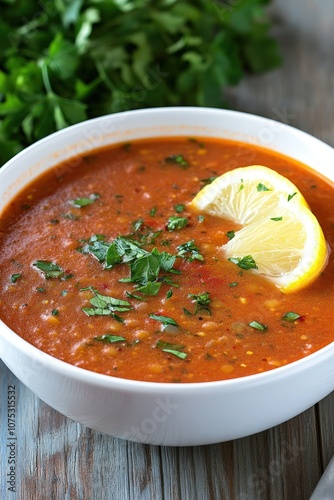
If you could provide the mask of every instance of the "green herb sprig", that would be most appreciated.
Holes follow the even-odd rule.
[[[205,293],[197,294],[188,294],[188,298],[190,298],[190,300],[196,304],[194,313],[195,315],[199,313],[199,312],[211,315],[210,305],[211,301],[209,292],[203,292]]]
[[[94,287],[90,286],[81,289],[81,291],[90,290],[94,296],[90,299],[90,303],[93,307],[89,308],[87,307],[83,307],[82,310],[87,316],[111,316],[117,321],[122,323],[125,321],[120,316],[115,313],[120,312],[127,312],[132,309],[131,304],[127,301],[119,299],[113,297],[100,294]]]
[[[168,0],[118,0],[41,2],[37,0],[25,2],[2,2],[1,19],[0,86],[0,165],[24,147],[50,133],[89,118],[123,110],[179,104],[219,107],[224,105],[224,87],[237,84],[246,72],[258,72],[271,69],[279,64],[280,60],[276,44],[269,34],[271,26],[265,11],[269,0],[245,0],[237,2],[221,2],[217,0]]]

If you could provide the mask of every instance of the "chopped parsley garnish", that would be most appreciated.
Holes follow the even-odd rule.
[[[37,286],[36,291],[40,293],[44,293],[45,291],[46,290],[42,287],[38,287]]]
[[[94,296],[90,301],[92,308],[83,307],[82,310],[86,315],[91,316],[112,316],[116,320],[123,323],[124,321],[121,317],[114,313],[119,312],[127,312],[132,309],[131,304],[127,301],[108,296],[103,295],[97,292],[95,288],[91,286],[84,288],[80,291],[89,290],[93,292]]]
[[[238,192],[237,190],[238,193],[243,190],[245,186],[244,187],[243,181],[244,183],[243,179],[240,179],[241,183]]]
[[[71,201],[71,203],[77,208],[81,208],[90,205],[96,201],[100,196],[98,194],[94,193],[95,194],[92,194],[88,197],[79,198]]]
[[[212,183],[217,177],[218,176],[211,176],[211,177],[203,179],[200,180],[201,184],[202,182],[204,186]]]
[[[269,191],[270,189],[266,187],[263,183],[259,183],[257,186],[257,191]]]
[[[166,295],[166,299],[168,299],[172,297],[173,295],[173,290],[171,289],[167,291]]]
[[[196,305],[194,314],[200,313],[198,312],[205,313],[211,315],[211,311],[209,306],[211,302],[210,296],[209,292],[204,292],[201,294],[188,294],[188,298],[190,298],[192,302],[194,302]]]
[[[104,335],[96,337],[94,337],[94,340],[96,340],[110,343],[123,342],[125,341],[126,343],[126,339],[124,337],[115,335],[108,334],[104,334]]]
[[[37,261],[32,264],[44,273],[46,279],[63,277],[62,276],[64,275],[64,271],[61,267],[54,263],[50,261],[40,260]]]
[[[195,245],[194,240],[191,240],[187,242],[178,246],[177,248],[178,252],[177,256],[185,259],[189,261],[197,260],[202,262],[204,259],[203,255],[200,253],[198,247]]]
[[[184,353],[183,350],[185,346],[184,345],[174,344],[160,340],[157,341],[156,347],[160,349],[164,352],[171,354],[181,359],[186,359],[188,353]]]
[[[57,309],[53,309],[51,313],[53,317],[54,316],[58,316],[59,314],[59,310]]]
[[[159,279],[161,282],[174,287],[178,288],[181,286],[173,281],[172,279],[167,276],[163,276],[160,278]]]
[[[153,296],[157,295],[161,287],[161,284],[163,283],[156,281],[148,281],[145,285],[139,286],[136,289],[140,292],[148,296]]]
[[[230,232],[229,230],[226,234],[226,236],[230,239],[234,238],[235,237],[235,233],[232,229]]]
[[[230,287],[234,287],[238,285],[238,282],[232,282],[227,285]]]
[[[227,259],[232,262],[242,269],[247,270],[254,269],[258,269],[258,267],[255,262],[252,256],[248,255],[241,258],[239,257],[231,257]]]
[[[153,217],[156,215],[157,211],[157,207],[156,206],[154,207],[149,211],[149,215]]]
[[[173,255],[166,252],[159,252],[156,248],[152,252],[142,256],[133,261],[130,265],[131,275],[131,281],[140,284],[141,286],[145,285],[149,282],[155,281],[159,276],[160,271],[171,271],[177,257]]]
[[[202,215],[198,215],[198,218],[197,216],[199,223],[203,223],[205,219],[206,218]]]
[[[22,278],[22,274],[16,273],[18,274],[12,274],[10,279],[11,283],[15,283],[20,279]]]
[[[197,144],[199,148],[205,148],[205,143],[203,142],[199,142],[198,139],[190,137],[189,139],[188,137],[188,141],[193,143]]]
[[[183,168],[187,168],[189,167],[189,163],[187,162],[182,154],[174,154],[176,155],[171,155],[165,158],[165,162],[174,164],[179,165]]]
[[[185,209],[185,205],[183,204],[178,204],[174,205],[174,208],[177,213],[182,213]]]
[[[184,308],[183,309],[184,314],[186,314],[188,316],[192,316],[193,315],[188,309]]]
[[[169,217],[166,228],[170,231],[172,231],[184,228],[185,227],[186,227],[189,221],[188,218],[184,217],[170,216],[172,217]]]
[[[253,321],[248,324],[248,325],[254,329],[262,331],[266,331],[268,328],[268,326],[264,324],[260,323],[256,321]]]
[[[139,231],[139,230],[142,226],[144,222],[145,221],[141,218],[137,219],[137,220],[133,222],[131,226],[133,231]]]
[[[88,244],[78,250],[84,253],[91,253],[104,265],[105,269],[110,269],[119,264],[128,264],[130,268],[130,276],[119,280],[122,282],[135,283],[138,291],[144,294],[153,296],[159,292],[162,282],[167,282],[165,277],[160,274],[166,272],[177,274],[179,271],[173,268],[177,256],[166,252],[161,252],[155,248],[150,252],[144,249],[142,243],[129,237],[124,237],[120,236],[114,239],[112,243],[105,242],[105,237],[96,235],[90,239]]]
[[[69,293],[68,292],[67,290],[63,290],[61,293],[61,296],[65,296]]]
[[[172,318],[166,316],[158,315],[152,313],[152,314],[149,315],[150,318],[155,320],[161,322],[163,326],[163,330],[168,326],[170,325],[178,327],[179,326],[177,322]]]
[[[270,218],[270,220],[275,221],[282,221],[283,217],[282,216],[278,217]]]
[[[294,193],[290,195],[289,193],[287,200],[288,201],[290,201],[297,193],[298,192],[294,192]]]
[[[84,254],[90,253],[96,257],[99,262],[104,262],[107,258],[107,253],[110,247],[109,243],[105,242],[105,236],[97,234],[92,236],[89,240],[87,244],[77,250]],[[107,268],[107,263],[106,266]]]
[[[289,311],[282,316],[282,320],[290,322],[293,322],[301,318],[301,317],[302,316],[297,313],[290,311]]]
[[[145,298],[137,294],[134,294],[128,291],[125,292],[125,293],[127,297],[139,300],[146,300]]]
[[[130,265],[130,272],[131,282],[137,283],[142,286],[157,279],[160,269],[160,264],[159,257],[152,253],[148,253],[135,259]]]

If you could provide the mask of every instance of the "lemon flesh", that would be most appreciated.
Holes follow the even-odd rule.
[[[325,267],[328,257],[328,248],[321,228],[316,218],[311,212],[305,199],[293,183],[273,170],[257,165],[238,168],[224,174],[200,191],[192,201],[191,206],[199,211],[230,220],[243,226],[227,244],[221,247],[227,258],[241,258],[251,255],[258,267],[250,272],[263,275],[272,281],[285,293],[297,291],[313,282]]]

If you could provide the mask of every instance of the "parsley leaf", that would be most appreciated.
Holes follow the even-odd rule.
[[[249,256],[239,257],[231,257],[227,259],[232,262],[242,269],[247,270],[254,269],[258,269],[258,267],[255,262],[252,256],[248,255]]]
[[[170,231],[181,229],[187,226],[188,222],[189,222],[188,218],[182,217],[172,216],[170,217],[169,218],[167,224],[167,229]]]
[[[186,359],[187,355],[187,353],[182,352],[184,348],[184,346],[179,344],[174,344],[160,340],[158,340],[156,346],[156,347],[161,349],[162,351],[173,355],[181,359]]]
[[[127,297],[132,298],[139,300],[148,300],[143,297],[137,294],[134,294],[128,291],[125,292]]]
[[[119,316],[114,313],[119,312],[127,312],[132,309],[131,305],[128,301],[117,299],[113,297],[100,294],[94,287],[91,286],[81,289],[81,291],[86,290],[90,290],[95,295],[90,300],[90,302],[93,307],[91,308],[85,307],[81,309],[86,315],[91,316],[112,316],[116,320],[120,322],[124,322],[124,320]]]
[[[208,185],[212,183],[217,177],[218,176],[211,176],[211,177],[203,179],[200,180],[200,182],[204,185],[203,188],[206,185]]]
[[[105,240],[105,236],[101,235],[93,235],[89,240],[87,244],[82,247],[77,249],[79,251],[84,254],[90,253],[96,257],[99,262],[105,261],[108,250],[110,246]]]
[[[182,244],[177,247],[178,252],[177,256],[185,259],[189,261],[197,260],[202,262],[204,259],[203,255],[199,252],[199,248],[195,245],[194,240],[191,240],[187,242]]]
[[[153,313],[149,315],[150,318],[160,322],[162,323],[164,330],[168,325],[177,326],[175,327],[179,326],[177,322],[172,318],[166,316],[158,315],[157,315]]]
[[[257,186],[257,191],[270,191],[270,189],[266,187],[263,183],[259,183]]]
[[[226,236],[230,239],[234,238],[235,237],[235,233],[232,229],[230,232],[229,230],[226,234]]]
[[[104,335],[96,337],[94,337],[94,340],[102,341],[110,343],[122,342],[126,342],[126,340],[124,337],[120,336],[113,335],[109,334],[104,334]]]
[[[144,285],[151,281],[154,281],[157,277],[160,270],[160,264],[159,259],[156,255],[152,254],[148,254],[138,258],[132,262],[130,266],[131,274],[131,281],[139,284]]]
[[[61,267],[54,263],[50,261],[40,260],[37,261],[32,264],[44,273],[46,279],[63,277],[64,271]]]
[[[157,295],[160,290],[161,286],[162,283],[157,281],[152,282],[150,281],[143,285],[136,288],[136,289],[140,292],[148,296],[153,296]]]
[[[297,196],[297,192],[292,193],[291,195],[289,194],[287,198],[287,201],[290,201],[296,194]]]
[[[80,198],[76,199],[71,202],[75,207],[80,208],[93,204],[100,196],[97,194],[92,194],[87,198]]]
[[[174,154],[176,155],[171,155],[165,158],[164,162],[179,165],[183,168],[187,168],[189,167],[189,163],[187,162],[182,154]]]
[[[241,184],[240,185],[239,190],[236,192],[238,193],[244,189],[245,187],[243,181],[244,183],[243,179],[240,179]]]
[[[185,205],[183,204],[178,204],[174,205],[174,208],[177,213],[182,213],[185,209]]]
[[[289,311],[282,316],[282,320],[290,322],[293,322],[301,318],[301,317],[302,316],[297,313],[290,311]]]
[[[133,231],[138,231],[142,226],[144,222],[145,221],[141,218],[139,218],[139,219],[135,221],[132,223],[132,227]]]
[[[196,295],[197,294],[188,294],[188,299],[189,297],[193,303],[194,301],[196,305],[194,314],[196,315],[198,312],[205,313],[211,315],[211,311],[209,306],[211,302],[210,296],[209,292],[204,292],[204,293]]]
[[[20,278],[21,280],[22,274],[16,273],[18,274],[12,274],[11,276],[11,280],[10,278],[11,283],[16,283]]]
[[[232,282],[227,285],[230,287],[234,287],[238,285],[238,282]]]
[[[256,321],[253,321],[249,323],[249,326],[255,329],[262,331],[266,331],[268,328],[268,326],[264,324],[260,323]]]

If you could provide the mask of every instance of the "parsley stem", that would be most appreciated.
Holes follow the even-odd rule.
[[[41,65],[41,70],[43,82],[45,88],[48,94],[52,96],[54,95],[51,85],[48,72],[47,64],[46,64],[44,60]]]

